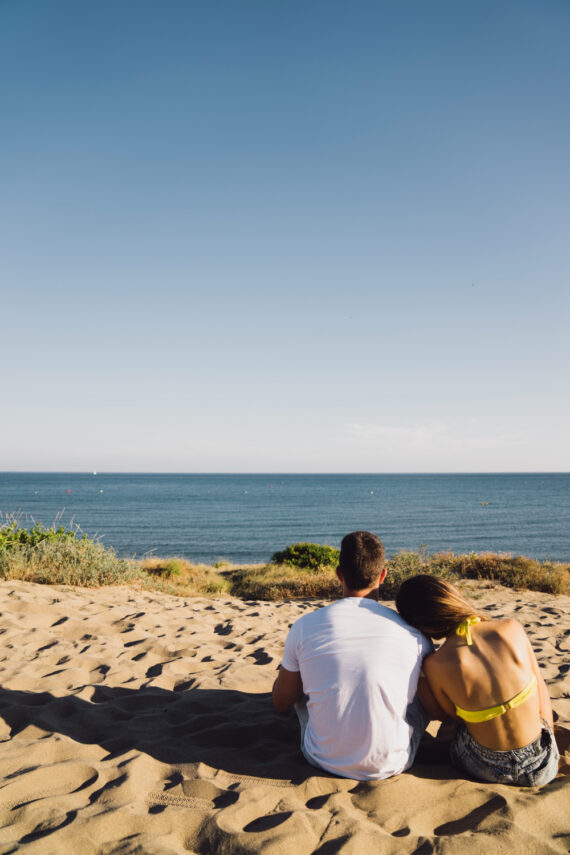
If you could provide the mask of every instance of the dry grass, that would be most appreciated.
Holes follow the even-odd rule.
[[[323,599],[337,599],[340,592],[340,585],[333,568],[322,568],[317,571],[296,568],[286,565],[269,564],[253,566],[248,568],[236,568],[225,572],[231,586],[231,595],[245,599],[256,599],[269,600],[314,598]]]
[[[283,599],[336,599],[341,591],[333,567],[322,567],[317,570],[304,569],[282,564],[236,566],[220,561],[214,566],[195,564],[180,557],[148,558],[140,562],[117,557],[113,550],[87,538],[78,540],[66,537],[54,537],[34,544],[17,542],[0,546],[0,578],[23,580],[42,583],[94,586],[126,584],[180,596],[233,596],[244,599],[278,600]],[[516,589],[528,589],[555,594],[570,593],[570,564],[537,561],[524,557],[490,553],[461,555],[442,553],[431,555],[421,551],[401,553],[387,561],[388,575],[380,590],[381,599],[394,599],[403,580],[418,573],[433,573],[457,582],[466,579],[488,580]]]
[[[28,544],[16,544],[0,550],[0,578],[9,579],[17,579],[46,584],[63,584],[90,587],[105,585],[127,584],[143,586],[147,578],[138,563],[132,560],[118,558],[113,550],[105,547],[100,543],[88,539],[77,540],[58,538],[54,540],[44,540],[34,545]]]
[[[430,557],[430,564],[438,575],[448,574],[461,578],[492,580],[505,586],[517,589],[526,589],[555,594],[570,594],[570,564],[546,561],[541,562],[522,556],[515,556],[504,554],[487,553],[462,555],[457,556],[450,553],[440,553]]]
[[[447,553],[432,555],[422,552],[403,552],[387,561],[387,577],[380,589],[380,599],[393,600],[403,580],[419,573],[426,573],[441,576],[455,583],[467,579],[490,580],[514,589],[526,589],[555,594],[570,593],[570,564],[542,562],[523,557],[490,553],[462,555]],[[251,568],[237,568],[226,574],[231,583],[230,594],[247,599],[262,599],[266,600],[311,598],[334,599],[339,596],[340,589],[333,568],[321,568],[318,572],[281,565],[261,565]]]
[[[230,584],[221,572],[208,565],[194,564],[183,558],[176,557],[166,558],[156,558],[145,558],[140,563],[141,568],[148,576],[152,583],[149,587],[162,592],[180,596],[217,595],[230,594]]]

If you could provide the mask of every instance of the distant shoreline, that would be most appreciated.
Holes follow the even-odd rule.
[[[515,470],[448,471],[402,472],[377,471],[365,472],[330,471],[324,472],[296,472],[265,471],[253,472],[243,471],[205,472],[195,471],[181,472],[177,471],[109,470],[98,470],[94,471],[86,469],[60,470],[34,470],[33,469],[0,470],[0,475],[6,474],[13,475],[46,475],[137,476],[151,477],[155,475],[169,477],[173,476],[220,477],[319,477],[346,477],[419,476],[459,476],[466,477],[470,476],[549,475],[570,475],[570,470]]]

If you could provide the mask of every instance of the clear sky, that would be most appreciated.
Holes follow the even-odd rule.
[[[570,4],[565,0],[281,0],[0,0],[1,326],[0,470],[274,472],[570,471],[570,259]]]

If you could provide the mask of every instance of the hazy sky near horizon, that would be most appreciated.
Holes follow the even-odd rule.
[[[566,0],[370,1],[165,0],[0,0],[2,324],[1,470],[236,472],[569,471],[570,236],[570,6]]]

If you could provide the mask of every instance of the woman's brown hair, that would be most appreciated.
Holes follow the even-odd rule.
[[[403,581],[396,598],[396,607],[401,616],[410,624],[432,638],[441,638],[453,632],[462,621],[473,615],[481,617],[470,603],[464,599],[456,588],[439,577],[420,574]]]

